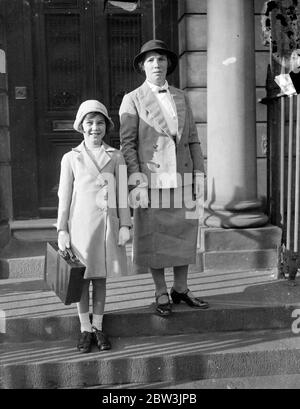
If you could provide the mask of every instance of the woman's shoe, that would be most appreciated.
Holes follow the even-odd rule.
[[[99,351],[110,350],[111,348],[111,344],[106,334],[102,331],[97,329],[98,328],[93,327],[95,342],[99,350]]]
[[[200,298],[189,295],[190,291],[189,289],[182,293],[177,292],[177,291],[172,288],[170,293],[172,300],[174,304],[178,304],[182,301],[186,302],[189,306],[204,309],[208,308],[209,306],[208,302],[205,301],[200,299]]]
[[[172,312],[172,307],[170,302],[168,293],[164,293],[160,295],[159,296],[155,295],[156,303],[156,312],[161,316],[169,316]],[[167,296],[168,300],[168,302],[164,303],[159,303],[159,299],[163,296]]]
[[[92,341],[92,333],[87,331],[85,331],[81,333],[77,346],[77,350],[78,349],[80,353],[87,353],[91,351]]]

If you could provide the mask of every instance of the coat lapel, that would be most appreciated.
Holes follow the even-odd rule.
[[[155,96],[145,81],[140,88],[140,97],[141,103],[149,114],[154,122],[162,129],[165,134],[171,137],[169,129],[167,123],[161,110],[158,102]]]
[[[171,96],[172,96],[176,106],[178,121],[178,130],[179,138],[181,138],[183,131],[185,121],[186,111],[185,99],[183,94],[182,92],[178,92],[175,87],[170,86],[169,89]]]
[[[102,144],[98,161],[97,162],[97,167],[96,165],[87,152],[85,145],[83,141],[80,145],[75,148],[73,148],[73,151],[78,154],[77,158],[78,160],[83,162],[85,166],[91,175],[97,178],[102,169],[110,162],[111,158],[111,153],[114,149],[110,147],[107,144],[103,143]]]

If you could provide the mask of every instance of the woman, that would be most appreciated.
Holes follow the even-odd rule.
[[[75,254],[85,266],[84,285],[80,302],[77,305],[81,333],[77,347],[80,353],[90,352],[93,341],[100,351],[110,349],[111,345],[107,335],[102,331],[102,326],[106,294],[106,279],[107,275],[126,274],[127,265],[126,261],[125,244],[130,237],[129,229],[131,225],[130,212],[127,203],[127,195],[125,194],[126,201],[121,195],[123,186],[119,186],[121,172],[126,185],[127,178],[125,161],[121,153],[103,142],[106,132],[112,129],[114,125],[108,114],[106,107],[97,100],[87,100],[81,104],[78,110],[74,124],[75,130],[83,134],[84,139],[81,144],[64,155],[61,162],[61,171],[58,194],[59,200],[57,227],[59,248],[63,251],[70,246]],[[92,322],[90,322],[89,311],[90,298],[89,293],[90,281],[93,288],[92,298],[93,312]]]
[[[187,286],[188,265],[196,262],[196,249],[198,226],[198,219],[186,217],[191,207],[193,193],[198,197],[203,189],[204,163],[196,128],[188,101],[183,91],[169,86],[166,78],[176,67],[178,60],[177,55],[168,49],[165,43],[159,40],[151,40],[143,45],[140,52],[134,59],[134,67],[137,72],[146,76],[146,81],[138,88],[124,96],[120,109],[120,131],[121,147],[128,169],[130,195],[134,208],[134,262],[138,265],[149,267],[155,286],[156,312],[162,316],[170,315],[172,310],[164,274],[165,267],[174,267],[174,283],[170,293],[173,303],[185,302],[192,307],[207,308],[208,303],[195,297]],[[181,199],[182,206],[178,206],[177,199]]]

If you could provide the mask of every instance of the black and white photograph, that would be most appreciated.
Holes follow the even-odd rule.
[[[75,390],[74,402],[79,393],[92,393],[95,405],[141,407],[156,405],[200,407],[206,390],[235,390],[300,389],[300,0],[0,0],[0,390]]]

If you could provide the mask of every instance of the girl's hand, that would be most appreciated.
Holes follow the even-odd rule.
[[[119,230],[119,239],[118,244],[119,246],[123,246],[127,243],[130,238],[130,232],[129,227],[125,226],[122,226]]]
[[[64,230],[60,230],[58,234],[58,246],[61,251],[65,251],[66,248],[70,248],[70,237],[68,232]]]

